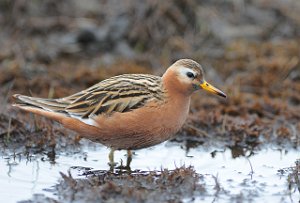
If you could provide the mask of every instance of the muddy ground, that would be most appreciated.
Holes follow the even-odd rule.
[[[254,149],[263,147],[267,144],[274,144],[287,149],[299,149],[300,137],[300,2],[296,0],[214,1],[189,1],[177,0],[173,2],[149,1],[142,2],[133,0],[121,1],[100,1],[92,0],[87,3],[78,0],[60,2],[51,0],[41,1],[0,1],[0,143],[2,156],[20,156],[24,159],[29,159],[35,154],[45,154],[44,159],[55,164],[55,157],[63,152],[73,153],[81,150],[80,136],[63,128],[52,121],[25,113],[11,107],[11,95],[17,93],[52,98],[65,96],[88,87],[101,80],[114,75],[125,73],[148,73],[161,75],[170,64],[180,58],[192,58],[203,65],[207,76],[207,80],[226,92],[229,97],[225,100],[202,92],[194,95],[190,115],[184,127],[172,142],[184,144],[187,150],[201,146],[222,145],[231,148],[233,157],[241,156]],[[91,174],[84,179],[75,179],[67,174],[62,174],[62,179],[55,189],[60,201],[87,201],[138,202],[147,200],[180,202],[188,195],[201,195],[205,190],[205,183],[201,182],[201,174],[196,173],[193,168],[184,166],[174,170],[151,171],[147,173],[115,173],[107,172]],[[299,161],[291,160],[296,166],[287,170],[290,190],[300,193],[299,170]],[[34,196],[30,202],[46,201],[55,203],[56,200],[42,196]],[[81,194],[93,192],[97,195],[90,199]]]

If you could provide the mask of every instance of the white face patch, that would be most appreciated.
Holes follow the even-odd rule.
[[[197,75],[195,71],[189,68],[184,67],[180,67],[179,70],[180,75],[186,77],[187,79],[187,73],[190,72],[194,74],[195,77]]]

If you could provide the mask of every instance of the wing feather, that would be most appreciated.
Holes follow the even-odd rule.
[[[56,99],[50,99],[31,97],[20,95],[14,95],[17,104],[21,106],[27,106],[44,109],[44,110],[63,113],[85,120],[96,115],[104,114],[109,115],[115,112],[119,112],[121,113],[131,111],[144,106],[151,101],[158,101],[160,102],[164,100],[164,89],[162,84],[161,77],[142,74],[126,74],[124,75],[116,76],[100,82],[87,89],[64,98]]]
[[[85,90],[65,98],[62,98],[63,101],[67,101],[70,103],[65,109],[66,112],[71,115],[80,116],[83,118],[86,118],[101,114],[105,114],[109,115],[115,112],[127,112],[141,107],[151,100],[158,100],[163,98],[162,83],[160,77],[148,75],[141,75],[135,74],[133,75],[123,75],[114,77],[103,81]]]

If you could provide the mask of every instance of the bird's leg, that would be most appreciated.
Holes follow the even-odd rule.
[[[111,148],[109,155],[109,163],[108,163],[110,167],[111,170],[113,170],[115,165],[114,160],[114,155],[115,149],[113,148]]]
[[[132,151],[131,150],[127,150],[127,160],[126,167],[129,168],[130,168],[130,164],[132,160]]]
[[[113,148],[111,148],[109,155],[109,162],[112,163],[114,162],[114,155],[115,149]]]

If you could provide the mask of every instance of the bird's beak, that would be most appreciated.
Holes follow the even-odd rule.
[[[202,83],[200,83],[200,87],[205,90],[212,93],[220,96],[225,98],[227,97],[225,93],[224,93],[220,90],[210,84],[204,80],[204,82]]]

